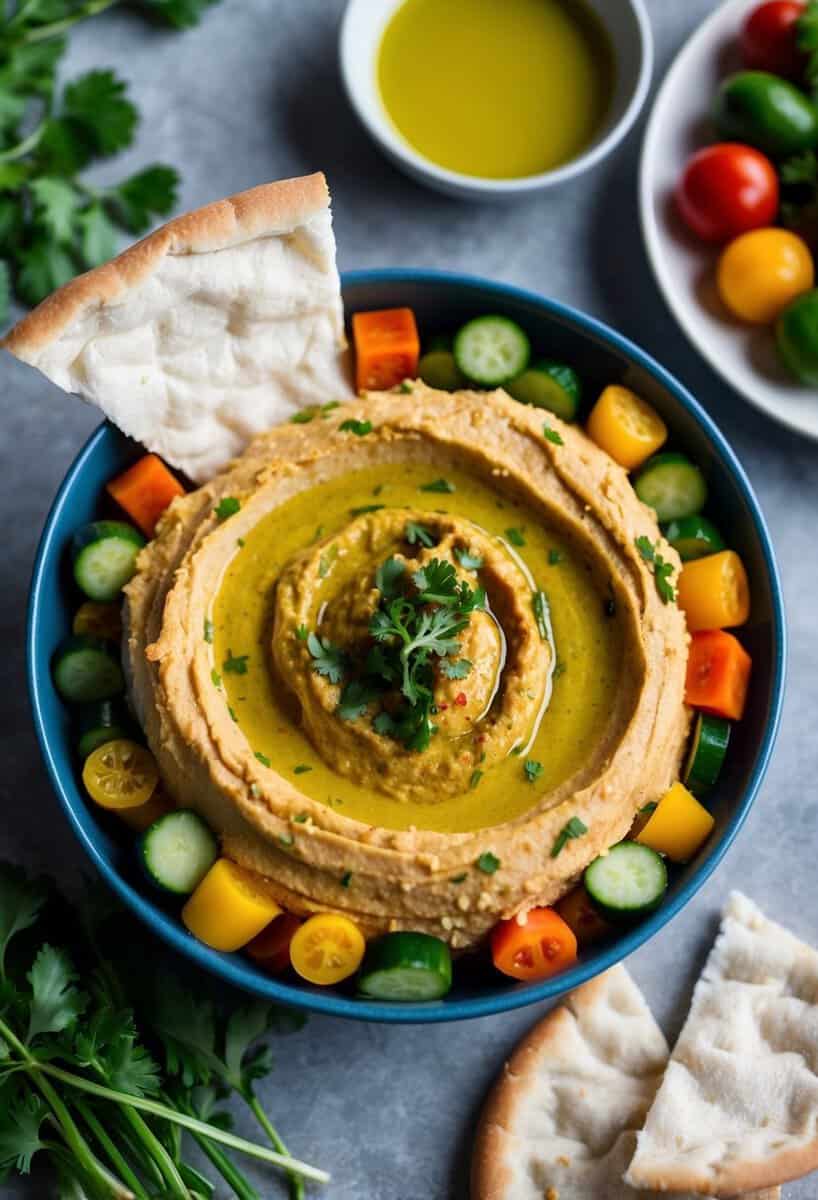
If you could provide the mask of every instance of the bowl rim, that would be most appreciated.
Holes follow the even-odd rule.
[[[769,714],[752,775],[737,809],[726,825],[719,844],[677,894],[643,922],[594,955],[592,959],[548,980],[507,990],[493,989],[485,996],[411,1004],[364,1000],[328,991],[320,992],[265,977],[263,987],[240,955],[224,955],[191,938],[176,916],[168,915],[145,894],[130,885],[104,858],[80,814],[58,767],[48,736],[40,691],[51,680],[37,677],[37,640],[41,610],[45,601],[42,575],[47,558],[63,549],[55,546],[56,525],[76,481],[111,427],[105,422],[95,429],[69,467],[46,517],[32,569],[26,631],[27,682],[35,730],[50,780],[75,834],[93,864],[121,901],[167,944],[204,969],[236,987],[275,1002],[326,1015],[388,1023],[411,1024],[435,1023],[492,1015],[560,996],[622,961],[666,926],[701,888],[723,858],[747,818],[769,764],[780,723],[786,671],[787,637],[781,580],[766,523],[744,468],[712,419],[679,381],[642,349],[598,319],[579,312],[571,306],[520,287],[462,273],[412,268],[350,270],[342,274],[342,286],[425,283],[487,291],[500,303],[507,298],[526,303],[610,345],[655,378],[698,423],[730,471],[752,517],[770,583],[774,648]]]
[[[339,23],[338,58],[341,78],[347,98],[362,126],[386,155],[408,169],[414,176],[434,187],[464,196],[470,193],[475,199],[512,198],[554,186],[573,178],[597,164],[613,150],[631,129],[645,102],[653,74],[654,48],[652,28],[643,0],[622,0],[634,16],[639,62],[638,73],[623,111],[605,135],[580,154],[562,165],[537,174],[501,179],[484,178],[444,168],[414,149],[393,127],[385,110],[375,117],[361,98],[366,85],[358,51],[353,48],[350,30],[357,8],[371,0],[348,0]],[[390,15],[404,0],[384,0],[391,6]],[[600,14],[599,18],[609,30],[609,22]]]

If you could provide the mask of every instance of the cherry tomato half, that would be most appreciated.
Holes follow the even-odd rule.
[[[552,908],[538,907],[521,916],[502,921],[492,930],[491,947],[494,966],[503,973],[519,980],[538,980],[547,978],[571,965],[577,958],[577,938],[565,920]]]
[[[804,56],[798,48],[796,22],[804,14],[805,4],[795,0],[770,0],[751,11],[742,28],[740,40],[742,59],[746,67],[762,70],[792,78],[798,76],[803,68]]]
[[[676,190],[677,207],[684,221],[694,233],[709,243],[729,240],[744,232],[772,224],[778,211],[779,189],[777,174],[771,162],[759,151],[740,143],[725,142],[703,148],[692,156],[686,166]]]

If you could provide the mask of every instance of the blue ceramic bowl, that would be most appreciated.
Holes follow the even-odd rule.
[[[526,328],[538,352],[577,365],[591,397],[605,384],[618,380],[632,387],[658,409],[670,428],[673,446],[683,450],[704,469],[710,488],[710,506],[746,564],[752,588],[752,617],[742,636],[754,658],[749,710],[735,729],[725,768],[712,802],[717,827],[696,860],[675,872],[664,905],[640,924],[602,946],[586,951],[573,969],[540,984],[516,984],[461,960],[453,992],[440,1003],[410,1004],[358,1000],[350,990],[323,990],[270,978],[242,956],[217,953],[191,938],[180,923],[177,903],[167,903],[151,889],[137,869],[130,836],[91,805],[83,793],[68,713],[51,682],[50,661],[55,647],[68,630],[77,599],[67,565],[67,547],[74,528],[98,515],[105,483],[137,457],[141,449],[105,424],[92,435],[68,472],[47,519],[34,566],[28,624],[28,669],[32,709],[44,759],[62,806],[87,855],[121,900],[164,940],[195,963],[239,987],[275,1001],[339,1016],[391,1022],[438,1022],[492,1014],[563,994],[624,958],[669,923],[715,869],[744,822],[764,775],[779,724],[785,673],[785,628],[780,580],[764,519],[742,467],[713,422],[685,389],[645,353],[601,323],[560,304],[511,287],[469,277],[426,271],[395,270],[351,272],[343,280],[346,311],[404,305],[414,308],[422,331],[448,329],[481,312],[503,312]]]

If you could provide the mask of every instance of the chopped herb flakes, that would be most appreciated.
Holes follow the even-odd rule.
[[[237,546],[242,549],[245,545],[245,541],[243,538],[239,537],[236,540]]]
[[[214,667],[211,671],[211,679],[215,687],[218,688],[221,686],[221,676],[217,670]]]
[[[350,508],[350,514],[354,517],[370,513],[384,509],[384,504],[376,503]]]
[[[288,834],[280,835],[278,839],[281,844],[287,847],[290,847],[294,845],[294,836],[290,833],[286,833]]]
[[[312,422],[320,414],[325,420],[329,413],[340,406],[339,401],[333,401],[321,406],[311,406],[297,412],[290,418],[290,422],[296,424],[304,424]]]
[[[642,535],[635,539],[635,545],[644,561],[653,566],[655,584],[662,603],[666,604],[676,599],[676,589],[670,578],[674,568],[672,564],[665,561],[662,555],[658,553],[653,543],[646,536]]]
[[[293,769],[293,774],[298,775],[309,772],[313,769],[310,765],[306,764],[297,764]]]
[[[319,557],[318,572],[320,579],[325,579],[338,555],[338,545],[334,543]]]
[[[219,521],[223,521],[229,517],[236,514],[240,509],[241,505],[238,499],[232,496],[228,496],[221,499],[215,508],[214,513]]]
[[[524,762],[524,770],[527,780],[532,783],[543,773],[543,766],[541,762],[529,759]]]
[[[466,570],[471,570],[476,571],[483,567],[484,563],[484,559],[481,555],[472,553],[469,549],[455,549],[454,554],[461,567]]]
[[[342,888],[349,888],[350,884],[352,880],[352,871],[347,871],[342,876],[340,881]]]
[[[588,832],[587,826],[583,823],[581,819],[575,816],[569,819],[555,840],[551,852],[551,858],[558,857],[570,839],[571,840],[576,839],[581,837]]]
[[[557,565],[563,560],[563,556],[561,552],[555,548],[550,548],[548,555],[548,561],[549,565]]]
[[[639,810],[640,815],[650,815],[656,810],[658,806],[656,802],[649,802],[642,806]]]
[[[444,478],[439,478],[429,483],[420,485],[419,490],[423,492],[445,494],[451,494],[455,492],[456,488],[454,484]]]
[[[265,755],[261,752],[254,752],[254,755],[259,762],[266,767],[271,767],[271,760]]]
[[[349,418],[341,422],[339,426],[340,431],[349,432],[359,437],[365,436],[371,432],[373,428],[372,422],[368,420],[361,421],[353,418]]]
[[[234,722],[238,723],[238,718],[233,708],[228,704],[228,712],[231,718]]]
[[[475,864],[478,869],[485,874],[492,875],[497,871],[501,864],[500,859],[489,850],[480,855]]]
[[[403,394],[411,394],[413,390],[413,386],[412,382],[407,379],[402,382],[399,387],[399,392]]]
[[[469,786],[473,791],[479,784],[484,774],[483,770],[475,769],[470,777]]]
[[[222,665],[222,670],[226,673],[241,675],[247,675],[249,655],[246,654],[242,655],[234,656],[231,649],[228,649],[228,656],[224,661]]]
[[[463,658],[453,660],[445,659],[440,662],[440,674],[444,677],[451,680],[457,680],[465,678],[470,672],[473,665],[470,660]]]
[[[405,527],[405,535],[407,542],[411,545],[420,544],[427,548],[432,548],[437,544],[437,540],[428,528],[418,523],[411,521],[407,521]]]
[[[294,816],[292,819],[294,823],[303,824],[307,822],[309,818],[307,812],[303,812]]]
[[[505,530],[505,536],[510,543],[516,547],[524,547],[526,544],[524,533],[518,528],[512,527]]]
[[[213,642],[214,626],[212,621],[205,618],[203,628],[203,636],[206,643],[210,644]]]
[[[549,426],[546,423],[543,427],[543,435],[550,443],[557,445],[563,445],[564,441],[560,433]]]
[[[297,639],[302,641],[306,641],[308,637],[308,630],[306,625],[300,624],[296,629],[296,635]]]
[[[460,884],[464,882],[467,878],[467,873],[464,872],[453,877],[449,880],[453,884]]]
[[[375,699],[378,694],[378,689],[361,680],[354,680],[347,683],[343,688],[338,705],[335,711],[341,720],[353,720],[363,715],[371,701]]]
[[[532,599],[532,606],[537,627],[541,637],[544,641],[548,639],[549,625],[549,610],[547,597],[543,591],[538,589],[533,592]]]

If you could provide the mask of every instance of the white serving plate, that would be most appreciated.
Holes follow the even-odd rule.
[[[665,78],[654,103],[643,142],[639,183],[641,223],[648,256],[665,300],[690,341],[720,375],[751,404],[796,432],[818,440],[818,390],[797,383],[778,362],[771,330],[745,326],[728,317],[715,292],[714,269],[718,251],[703,244],[681,224],[672,201],[673,190],[690,152],[716,139],[708,127],[708,109],[720,79],[740,67],[738,36],[744,17],[760,0],[726,0],[697,30],[680,51]]]

